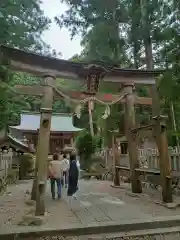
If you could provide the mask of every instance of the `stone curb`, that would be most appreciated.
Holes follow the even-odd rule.
[[[70,236],[91,235],[117,233],[132,231],[138,231],[148,229],[146,230],[161,228],[168,228],[180,226],[180,216],[170,217],[153,218],[149,220],[140,220],[122,221],[119,223],[112,224],[112,221],[109,225],[108,223],[104,224],[88,225],[76,224],[70,225],[68,227],[54,228],[49,228],[44,226],[34,227],[21,227],[11,228],[6,230],[0,229],[0,240],[12,240],[17,239],[22,237],[25,238],[31,237],[54,236]]]
[[[180,240],[180,227],[170,227],[168,228],[162,228],[146,230],[145,228],[145,230],[125,232],[117,233],[112,233],[97,235],[86,235],[87,239],[96,240],[104,240],[104,239],[108,240],[112,240],[127,239],[136,239],[136,240],[140,238],[140,239],[144,239],[146,240],[150,238],[148,237],[160,237],[157,239],[167,239],[162,237],[168,237],[168,239],[173,239],[172,237],[179,235],[178,236]],[[157,238],[152,238],[155,239]]]
[[[168,228],[163,228],[153,229],[149,229],[133,231],[117,233],[102,234],[100,239],[98,240],[103,240],[105,236],[106,237],[105,240],[109,240],[113,239],[113,240],[126,237],[135,237],[136,239],[142,237],[159,236],[172,236],[176,234],[179,234],[179,239],[180,237],[180,227],[170,227]],[[99,236],[97,235],[91,235],[92,239],[98,239]]]

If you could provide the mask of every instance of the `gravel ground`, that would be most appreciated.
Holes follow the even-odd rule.
[[[32,183],[28,181],[22,181],[18,183],[19,184],[8,186],[8,187],[5,192],[1,195],[0,196],[0,228],[3,228],[8,227],[12,225],[16,225],[20,220],[24,214],[24,213],[28,211],[29,207],[24,204],[25,200],[25,194],[28,188],[29,189],[30,188]]]
[[[160,205],[161,201],[161,191],[159,190],[147,189],[143,189],[143,193],[138,195],[139,194],[134,194],[134,196],[131,192],[131,188],[130,184],[121,184],[121,188],[113,188],[109,186],[107,191],[108,191],[110,195],[115,196],[128,204],[136,204],[141,207],[141,211],[145,213],[150,214],[154,217],[163,216],[171,216],[180,215],[180,207],[173,209],[169,209],[165,207]],[[179,204],[180,204],[180,197],[176,196],[174,196],[174,203]]]

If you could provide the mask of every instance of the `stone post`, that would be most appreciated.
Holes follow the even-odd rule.
[[[46,185],[47,175],[47,164],[49,149],[50,132],[51,122],[52,113],[53,97],[54,93],[53,92],[53,88],[55,81],[55,77],[49,74],[48,74],[44,76],[45,83],[44,90],[44,97],[42,105],[41,112],[40,126],[38,140],[36,159],[38,168],[37,180],[37,184],[36,205],[36,210],[35,214],[38,215],[44,215],[45,213],[45,207],[44,198]]]
[[[116,168],[117,164],[117,156],[118,158],[117,153],[117,148],[115,138],[115,134],[112,130],[112,146],[113,162],[113,185],[116,186],[120,186],[120,182],[119,173],[118,169]]]
[[[171,202],[173,201],[172,194],[172,189],[171,185],[172,185],[170,161],[169,157],[168,148],[168,143],[166,126],[164,120],[164,116],[160,116],[160,103],[158,91],[157,86],[157,84],[153,84],[151,88],[152,102],[152,112],[153,118],[155,122],[154,123],[153,133],[158,148],[159,154],[159,158],[160,172],[161,178],[162,194],[162,198],[164,202]]]
[[[167,134],[166,125],[164,120],[164,116],[160,116],[156,117],[153,117],[153,118],[155,122],[155,126],[157,139],[159,143],[159,153],[160,157],[159,158],[160,172],[161,180],[162,194],[162,198],[163,202],[170,203],[173,201],[172,192],[172,181],[171,168],[169,155],[168,148]]]
[[[139,162],[137,148],[137,144],[136,135],[132,133],[132,131],[131,130],[136,127],[135,120],[135,113],[134,102],[133,89],[134,85],[130,83],[126,83],[125,85],[124,83],[124,92],[128,94],[125,97],[125,123],[126,129],[125,129],[128,142],[129,161],[130,165],[130,172],[131,180],[132,192],[135,193],[140,193],[142,192],[142,188],[141,183],[139,179],[139,174],[134,170],[137,168],[139,168]]]
[[[36,201],[37,187],[37,182],[38,170],[38,166],[37,157],[36,155],[35,166],[35,170],[33,184],[31,194],[31,200],[32,200]],[[37,129],[38,133],[39,136],[39,129]]]

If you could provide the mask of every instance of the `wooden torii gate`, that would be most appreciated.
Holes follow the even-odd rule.
[[[135,128],[135,116],[134,107],[135,103],[140,103],[141,99],[137,97],[134,102],[133,91],[134,84],[152,85],[156,83],[155,78],[163,71],[157,71],[135,70],[115,68],[109,68],[102,63],[96,63],[90,64],[82,63],[78,63],[52,58],[39,55],[4,46],[1,46],[0,51],[1,64],[8,65],[8,67],[14,71],[18,71],[30,73],[36,76],[44,77],[43,86],[17,86],[16,89],[18,93],[23,94],[34,95],[43,97],[41,112],[41,116],[37,152],[36,157],[38,165],[36,204],[36,215],[43,215],[45,212],[44,195],[46,183],[47,160],[48,156],[49,143],[51,120],[53,100],[62,97],[56,90],[55,82],[56,78],[70,79],[72,80],[83,81],[87,83],[87,94],[90,96],[96,94],[100,81],[109,82],[123,85],[122,98],[125,104],[126,110],[126,132],[128,141],[130,168],[131,168],[132,188],[132,192],[137,193],[141,193],[142,191],[141,183],[135,169],[139,167],[139,162],[137,152],[136,138],[134,138],[134,134],[131,130]],[[156,118],[156,130],[158,129],[157,133],[159,134],[157,138],[160,144],[160,160],[162,183],[162,190],[163,200],[166,202],[171,202],[172,200],[171,184],[167,183],[167,177],[171,176],[170,166],[169,162],[166,132],[164,127],[159,119],[159,115]],[[151,102],[151,99],[144,99],[148,102]],[[71,92],[72,97],[76,92]]]

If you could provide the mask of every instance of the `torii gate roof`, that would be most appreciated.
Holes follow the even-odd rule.
[[[91,70],[99,72],[103,75],[103,81],[108,82],[114,82],[118,83],[131,82],[150,85],[155,83],[155,79],[159,74],[163,73],[163,70],[156,70],[148,71],[150,70],[127,69],[123,69],[115,67],[108,67],[105,63],[101,62],[93,62],[89,63],[81,62],[75,62],[39,55],[34,53],[13,48],[1,45],[0,49],[1,53],[1,58],[4,60],[8,60],[10,66],[13,70],[31,73],[37,75],[42,75],[45,73],[51,73],[57,77],[61,77],[65,78],[78,80],[80,79],[84,79]]]

